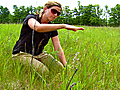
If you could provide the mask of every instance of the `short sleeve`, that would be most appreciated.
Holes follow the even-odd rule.
[[[58,31],[56,30],[51,32],[51,37],[53,37],[58,35]]]
[[[31,14],[27,16],[24,21],[23,25],[27,25],[28,24],[28,20],[31,18],[37,19],[38,18],[34,15]]]

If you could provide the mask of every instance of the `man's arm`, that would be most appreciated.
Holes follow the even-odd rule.
[[[32,18],[31,17],[28,21],[28,24],[31,29],[35,28],[34,29],[35,31],[40,32],[48,32],[60,29],[64,28],[70,30],[76,31],[79,30],[84,30],[84,28],[72,26],[73,25],[61,24],[40,24],[36,19]]]
[[[58,35],[54,37],[52,37],[52,40],[55,51],[59,50],[59,52],[57,53],[60,60],[64,67],[66,63],[66,61],[65,56],[62,48],[60,44],[59,38]]]

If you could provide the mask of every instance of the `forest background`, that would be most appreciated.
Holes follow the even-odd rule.
[[[101,8],[99,4],[95,4],[95,5],[90,4],[87,6],[85,6],[81,5],[80,1],[78,1],[78,6],[73,9],[70,9],[69,6],[64,6],[61,12],[61,14],[57,19],[52,22],[55,23],[65,23],[75,25],[79,25],[96,26],[111,26],[116,27],[120,26],[120,4],[116,4],[116,6],[111,8],[110,9],[108,5],[105,5],[105,9]],[[13,13],[10,13],[9,9],[6,7],[2,7],[4,6],[0,5],[0,23],[22,23],[27,15],[30,14],[35,14],[37,10],[39,11],[43,10],[43,6],[33,7],[32,5],[28,7],[22,6],[18,7],[17,5],[13,5],[13,9],[14,9]]]

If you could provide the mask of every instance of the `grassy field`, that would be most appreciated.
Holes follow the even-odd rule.
[[[69,85],[68,90],[119,90],[120,88],[120,28],[116,27],[90,27],[84,26],[85,30],[86,31],[76,31],[78,32],[68,31],[64,29],[60,30],[59,31],[59,36],[62,48],[63,48],[68,64],[71,68],[71,69],[64,70],[63,73],[60,78],[55,78],[56,80],[50,86],[46,79],[46,78],[41,78],[39,73],[37,73],[28,65],[23,66],[19,61],[16,61],[12,60],[12,50],[14,45],[18,39],[19,37],[20,32],[21,24],[0,24],[0,89],[3,90],[66,90],[67,85],[76,69],[78,69],[78,70]],[[57,59],[59,59],[58,58],[55,51],[54,53],[54,49],[51,40],[50,40],[48,44],[45,48],[45,52],[46,51],[51,54]],[[59,80],[63,80],[61,84],[58,84]],[[42,81],[44,79],[46,82]]]

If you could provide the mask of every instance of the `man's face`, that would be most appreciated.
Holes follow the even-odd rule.
[[[55,19],[60,15],[61,9],[61,8],[57,6],[53,6],[51,7],[46,9],[45,12],[49,21],[53,21]]]

